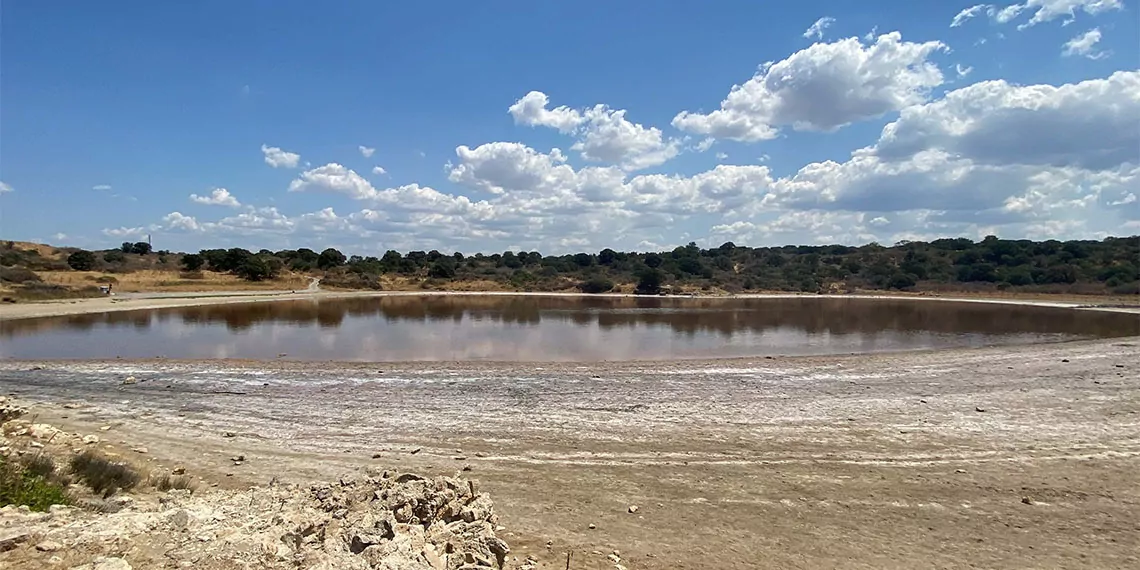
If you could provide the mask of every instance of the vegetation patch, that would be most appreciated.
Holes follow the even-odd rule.
[[[72,501],[66,490],[66,482],[57,477],[54,464],[48,456],[36,455],[26,460],[20,461],[9,458],[0,457],[0,507],[9,505],[28,506],[32,511],[45,512],[54,504],[70,505]]]
[[[112,461],[92,451],[86,451],[73,457],[70,462],[71,471],[94,492],[106,498],[121,490],[130,490],[139,484],[143,478],[138,472],[124,463]]]
[[[149,484],[160,492],[165,492],[171,490],[182,489],[191,491],[193,494],[197,489],[197,484],[191,477],[183,475],[175,475],[166,473],[160,475],[152,476],[149,481]]]
[[[0,282],[15,284],[35,283],[39,283],[43,280],[32,270],[20,267],[4,267],[0,266]]]

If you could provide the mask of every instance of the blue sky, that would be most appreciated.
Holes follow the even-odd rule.
[[[0,237],[95,248],[153,235],[157,247],[186,251],[207,247],[338,247],[360,254],[413,249],[452,251],[654,249],[684,244],[882,243],[947,236],[1069,239],[1140,234],[1140,33],[1135,0],[1036,0],[1000,5],[885,0],[871,3],[655,2],[525,3],[233,2],[3,2],[0,13]]]

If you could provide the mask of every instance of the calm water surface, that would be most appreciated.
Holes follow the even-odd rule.
[[[828,354],[1047,342],[1140,334],[1140,320],[1135,315],[1012,305],[921,301],[817,298],[717,300],[662,298],[474,297],[407,296],[403,297],[310,300],[135,311],[0,322],[0,356],[12,358],[235,358],[321,360],[393,361],[424,360],[580,361]]]

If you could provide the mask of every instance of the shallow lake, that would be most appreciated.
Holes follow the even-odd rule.
[[[1049,342],[1140,334],[1140,321],[1136,315],[1017,305],[884,299],[788,298],[726,299],[505,296],[431,296],[427,295],[267,302],[119,312],[0,322],[0,356],[10,358],[102,359],[107,358],[225,358],[378,361],[442,360],[527,361],[583,361],[731,357],[777,355],[816,355]]]

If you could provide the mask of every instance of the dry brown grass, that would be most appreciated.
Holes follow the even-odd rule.
[[[203,271],[201,279],[184,279],[179,270],[171,270],[146,270],[124,273],[109,274],[93,271],[45,271],[37,272],[45,282],[72,287],[90,286],[97,283],[99,278],[111,275],[115,280],[113,290],[117,292],[181,292],[259,290],[305,290],[310,280],[302,275],[286,274],[277,279],[258,282],[249,282],[229,274]]]
[[[13,244],[13,249],[22,250],[34,250],[42,257],[50,259],[58,259],[64,256],[65,252],[58,248],[49,245],[18,241],[12,241],[4,240],[0,245],[5,246],[9,243]]]

